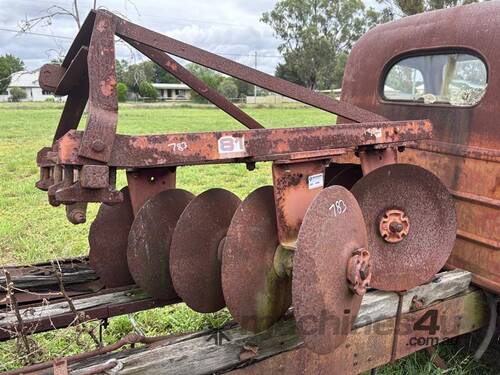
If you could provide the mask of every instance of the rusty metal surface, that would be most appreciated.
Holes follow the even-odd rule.
[[[286,247],[294,247],[296,242],[303,218],[310,204],[313,200],[322,190],[324,183],[324,175],[325,165],[329,160],[320,160],[315,161],[288,163],[273,163],[272,167],[274,194],[278,234],[280,244]]]
[[[127,247],[129,234],[134,218],[128,188],[126,187],[121,190],[124,198],[123,202],[112,206],[104,204],[101,204],[96,218],[90,227],[89,234],[89,257],[91,265],[107,287],[116,287],[134,284],[132,277],[128,269],[127,256]]]
[[[348,282],[347,271],[350,259],[357,250],[367,249],[367,234],[362,212],[353,195],[346,189],[340,186],[331,186],[321,191],[312,202],[304,218],[299,234],[294,260],[292,291],[294,311],[298,331],[307,348],[319,354],[326,354],[337,348],[346,340],[361,305],[361,297],[352,291]]]
[[[263,126],[222,95],[202,81],[165,53],[149,46],[124,38],[125,40],[139,51],[162,67],[168,72],[184,83],[200,95],[215,105],[219,108],[250,129],[256,129],[263,128]]]
[[[131,228],[128,241],[127,254],[128,267],[135,282],[152,297],[163,300],[175,298],[176,294],[172,284],[169,267],[169,255],[172,236],[177,222],[184,209],[194,197],[194,195],[182,189],[169,189],[159,193],[147,201],[139,210],[136,215]]]
[[[473,273],[473,281],[483,287],[496,293],[500,293],[500,189],[494,187],[498,185],[499,163],[492,160],[480,159],[468,154],[464,157],[457,155],[443,155],[432,150],[426,151],[409,149],[400,155],[400,159],[420,165],[437,174],[446,186],[455,186],[450,190],[454,196],[457,213],[458,225],[457,237],[454,249],[447,263],[447,267],[467,269]],[[455,169],[449,167],[451,161],[451,165],[461,164],[461,172],[458,176]]]
[[[114,18],[101,12],[97,12],[95,18],[95,25],[93,29],[88,52],[89,98],[88,118],[79,154],[84,157],[104,162],[109,161],[115,136],[118,114],[118,104],[116,87],[117,83],[115,68],[115,54],[114,35],[116,24]]]
[[[353,147],[363,145],[374,145],[386,143],[396,143],[427,139],[432,136],[432,124],[424,119],[414,121],[354,124],[331,126],[314,126],[301,128],[275,129],[261,129],[241,131],[211,132],[135,136],[117,135],[113,146],[113,150],[108,165],[120,167],[137,167],[174,166],[195,164],[261,160],[285,159],[287,154],[323,150],[331,150],[332,155],[336,155],[334,148]],[[70,131],[57,142],[58,159],[61,164],[86,164],[89,160],[79,157],[78,151],[82,142],[82,132]],[[232,152],[228,152],[220,142],[227,142],[231,147]]]
[[[108,166],[104,165],[83,165],[79,173],[79,180],[82,188],[86,188],[95,189],[104,188],[108,187],[110,183],[109,179],[109,175],[110,171]]]
[[[53,185],[49,189],[49,199],[52,194],[55,205],[56,204],[70,204],[78,202],[99,202],[113,204],[119,203],[123,201],[123,196],[121,192],[114,189],[114,187],[110,186],[106,188],[98,189],[88,189],[82,187],[79,181],[77,181],[67,186],[57,184]]]
[[[233,216],[241,201],[235,194],[223,189],[216,188],[203,192],[191,201],[181,215],[174,230],[170,251],[170,271],[174,289],[182,300],[193,310],[206,313],[218,311],[225,306],[221,280],[221,257],[227,232]]]
[[[228,308],[235,321],[239,323],[243,328],[253,332],[260,332],[270,327],[285,314],[291,303],[291,277],[279,278],[274,269],[274,258],[276,249],[279,244],[277,233],[274,198],[272,186],[264,186],[252,192],[242,203],[236,211],[228,231],[223,252],[222,263],[222,284],[225,301]]]
[[[78,86],[69,93],[56,131],[54,135],[53,142],[54,143],[70,130],[77,128],[84,112],[88,99],[88,78],[80,82],[80,85]]]
[[[342,186],[349,190],[352,188],[352,187],[363,175],[361,168],[359,164],[345,163],[347,164],[333,164],[325,169],[325,187],[336,185]]]
[[[373,269],[372,286],[378,289],[396,291],[406,290],[425,282],[443,267],[453,248],[456,231],[456,212],[451,195],[437,177],[423,168],[408,164],[395,164],[378,168],[358,181],[351,190],[362,209],[368,234],[368,247],[373,257]],[[400,242],[390,243],[384,240],[380,233],[380,222],[388,209],[402,210],[410,222],[409,234]]]
[[[491,114],[497,103],[500,90],[500,82],[494,78],[499,70],[500,52],[489,38],[489,30],[497,30],[500,20],[500,4],[493,2],[470,5],[466,8],[454,8],[422,14],[381,25],[368,32],[355,44],[347,62],[342,89],[342,100],[376,112],[388,118],[396,120],[403,119],[428,118],[436,125],[434,140],[448,143],[482,147],[497,151],[500,140],[500,135],[495,125],[497,120]],[[488,86],[485,94],[478,106],[468,107],[454,107],[447,105],[426,105],[419,103],[405,105],[404,103],[384,100],[380,89],[386,70],[400,57],[414,54],[427,55],[438,51],[453,52],[459,51],[479,56],[483,58],[488,68]],[[373,50],[374,43],[381,47]],[[460,168],[457,164],[452,168]]]
[[[500,241],[500,208],[482,204],[486,200],[500,202],[500,135],[497,118],[500,80],[496,79],[500,72],[500,51],[490,37],[497,33],[500,25],[500,4],[496,2],[485,2],[468,6],[426,13],[376,27],[360,39],[354,47],[347,62],[342,89],[342,100],[375,112],[394,120],[429,118],[435,127],[432,141],[420,142],[417,149],[409,149],[399,155],[400,162],[417,164],[436,174],[456,196],[459,230],[484,238],[485,242]],[[444,105],[405,104],[400,102],[389,102],[383,99],[380,92],[386,69],[400,57],[415,54],[425,55],[439,51],[453,52],[458,51],[469,53],[482,58],[488,68],[488,84],[484,96],[477,105],[470,107],[455,107]],[[474,272],[474,282],[500,294],[500,253],[497,247],[477,243],[470,238],[458,238],[448,263],[449,267],[463,268]],[[461,197],[465,194],[475,196],[475,201],[465,202]],[[374,43],[381,47],[373,50]]]
[[[146,201],[160,192],[171,188],[175,188],[176,184],[176,172],[175,168],[156,168],[152,169],[148,169],[127,171],[127,180],[130,192],[133,211],[135,215]]]
[[[85,19],[70,47],[61,65],[63,68],[68,68],[74,58],[82,46],[89,46],[91,42],[91,38],[97,12],[91,10]]]
[[[375,169],[385,165],[393,164],[397,163],[397,156],[398,154],[395,148],[390,147],[384,149],[365,151],[360,151],[359,154],[360,162],[363,173],[365,175],[369,173]]]
[[[40,69],[39,77],[38,79],[40,87],[44,90],[54,92],[56,89],[66,70],[59,64],[44,64]]]
[[[83,81],[88,79],[88,68],[87,63],[88,51],[88,47],[82,46],[61,78],[56,87],[53,91],[55,95],[63,96],[68,94]]]

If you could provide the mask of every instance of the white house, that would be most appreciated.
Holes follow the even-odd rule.
[[[51,92],[43,90],[39,85],[38,80],[39,73],[39,69],[34,71],[21,71],[17,72],[12,75],[11,80],[6,92],[0,94],[0,101],[8,101],[11,94],[11,89],[15,87],[23,89],[26,93],[26,98],[22,101],[43,101],[48,100],[65,101],[67,97],[54,96]]]
[[[181,83],[152,83],[152,85],[158,92],[158,99],[163,100],[189,100],[191,96],[190,88],[186,85]]]

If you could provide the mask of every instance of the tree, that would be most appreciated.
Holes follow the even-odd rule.
[[[246,96],[255,94],[254,93],[254,86],[252,85],[247,82],[234,78],[232,78],[232,79],[238,90],[238,94],[237,97],[240,98],[246,98]]]
[[[231,78],[224,78],[220,83],[217,88],[220,94],[230,99],[234,99],[238,97],[238,88],[237,86]]]
[[[286,80],[293,83],[306,86],[300,74],[291,63],[279,63],[276,68],[275,72],[275,76]]]
[[[120,82],[117,85],[117,97],[119,102],[125,102],[127,99],[127,93],[128,89],[126,85],[124,83]]]
[[[370,9],[366,10],[362,0],[279,0],[272,11],[263,14],[262,20],[273,28],[275,33],[283,42],[278,48],[286,61],[278,66],[277,75],[310,88],[329,88],[340,85],[335,73],[338,69],[339,57],[349,52],[353,44],[366,30],[372,24],[374,12]]]
[[[124,60],[117,61],[116,69],[117,75],[117,80],[125,83],[132,92],[139,93],[139,84],[143,81],[158,83],[179,83],[177,79],[155,63],[150,60],[139,63],[130,65]]]
[[[216,90],[224,78],[222,75],[212,70],[196,64],[192,63],[187,65],[187,69],[198,78],[203,81],[206,85]],[[199,103],[205,103],[208,101],[194,91],[193,91],[191,95],[192,100]]]
[[[179,83],[179,80],[169,73],[164,69],[158,65],[154,63],[154,76],[153,78],[155,83]]]
[[[139,85],[139,93],[142,97],[150,99],[156,100],[158,96],[158,94],[156,90],[149,81],[142,81]]]
[[[26,91],[23,89],[19,87],[14,87],[10,89],[10,95],[9,100],[13,102],[18,102],[27,97]]]
[[[16,72],[20,71],[24,69],[24,63],[21,59],[9,54],[4,55],[0,57],[0,93],[5,92],[11,81],[11,75]]]
[[[32,18],[27,18],[20,23],[20,27],[22,32],[29,31],[37,25],[48,26],[52,24],[54,18],[62,16],[63,17],[69,17],[73,19],[79,29],[81,28],[81,24],[80,11],[79,7],[78,0],[71,0],[71,7],[62,6],[57,4],[55,4],[45,9],[45,14]],[[97,0],[93,0],[92,8],[96,10],[97,4]]]
[[[417,1],[413,0],[377,0],[378,3],[385,5],[385,9],[381,12],[386,14],[387,18],[392,19],[417,14],[427,11],[469,4],[477,2],[482,0],[421,0]]]
[[[129,67],[129,65],[127,61],[123,59],[119,60],[115,60],[115,66],[116,78],[118,82],[124,82],[125,80],[125,75]]]

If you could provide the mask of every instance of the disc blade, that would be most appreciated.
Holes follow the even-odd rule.
[[[443,267],[453,248],[457,225],[453,199],[450,193],[437,177],[430,172],[418,166],[407,164],[393,164],[376,169],[359,180],[351,190],[362,209],[367,228],[369,249],[373,257],[372,286],[378,289],[392,291],[407,290],[426,282]],[[400,242],[392,243],[385,241],[379,229],[382,218],[389,210],[401,210],[406,216],[409,223],[408,234]]]
[[[159,193],[145,203],[137,213],[131,228],[128,241],[127,258],[130,272],[136,284],[153,297],[159,299],[171,299],[177,297],[172,284],[169,268],[169,254],[172,235],[179,217],[187,205],[195,196],[183,189],[169,189]]]
[[[101,204],[96,217],[90,227],[89,234],[89,257],[91,266],[107,287],[111,288],[134,284],[134,282],[128,268],[127,259],[127,249],[128,237],[133,220],[134,220],[128,188],[124,187],[121,191],[124,199],[122,203],[112,205]]]
[[[241,202],[237,196],[229,191],[215,188],[204,192],[192,200],[183,212],[178,221],[174,231],[170,251],[170,269],[173,285],[177,293],[187,305],[196,311],[206,313],[218,311],[225,306],[221,282],[221,262],[219,258],[219,251],[223,245],[230,223],[235,211]]]
[[[331,186],[320,192],[308,208],[299,232],[293,264],[293,299],[294,313],[299,334],[308,348],[317,353],[324,354],[332,351],[345,341],[359,310],[362,297],[351,291],[347,278],[347,265],[354,251],[367,246],[367,235],[361,210],[353,195],[346,189],[340,186]]]
[[[222,270],[222,285],[226,304],[234,319],[244,328],[253,332],[259,332],[268,328],[283,316],[291,304],[291,278],[279,278],[274,270],[273,260],[278,243],[275,205],[272,186],[264,186],[252,192],[239,206],[231,222],[227,235],[223,253]]]

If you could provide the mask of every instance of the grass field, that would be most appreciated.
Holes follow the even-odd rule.
[[[60,104],[9,104],[0,105],[0,265],[36,262],[56,258],[62,258],[87,254],[87,231],[97,211],[97,205],[90,205],[87,223],[76,227],[65,220],[64,207],[54,208],[48,205],[45,193],[34,188],[39,173],[35,161],[36,153],[42,146],[49,146],[62,108]],[[200,131],[242,129],[236,121],[216,109],[204,107],[139,107],[124,105],[120,109],[118,132],[124,134],[153,134],[169,132]],[[196,194],[213,187],[222,187],[232,191],[242,198],[259,186],[271,183],[270,165],[262,162],[253,172],[248,172],[243,165],[227,165],[180,168],[177,175],[177,186]],[[193,312],[184,305],[179,305],[135,314],[138,325],[149,335],[191,331],[202,328],[220,326],[230,318],[226,310],[216,314],[201,315]],[[268,127],[302,126],[306,124],[332,124],[336,120],[333,115],[310,108],[294,107],[290,108],[248,108],[244,110]],[[32,336],[38,350],[37,361],[75,353],[89,348],[91,344],[89,337],[78,338],[78,334],[74,328]],[[435,367],[424,353],[417,353],[393,365],[381,369],[381,374],[436,374],[444,372]],[[446,374],[483,374],[489,371],[482,365],[471,361],[466,354],[447,344],[440,346],[439,351],[452,367]],[[0,344],[0,371],[25,364],[14,342]],[[110,326],[104,331],[104,340],[110,344],[134,329],[130,320],[125,316],[111,319]],[[119,174],[119,186],[125,185],[124,174]]]

